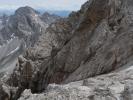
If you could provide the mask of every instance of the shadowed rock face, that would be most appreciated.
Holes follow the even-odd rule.
[[[129,0],[126,1],[122,0],[93,0],[88,2],[82,8],[79,12],[75,13],[79,15],[78,19],[80,20],[78,24],[76,26],[74,30],[72,28],[72,35],[68,42],[62,46],[61,50],[58,51],[55,56],[52,56],[48,63],[44,63],[41,65],[41,69],[38,73],[36,78],[34,80],[37,88],[35,88],[39,91],[43,90],[48,83],[67,83],[69,82],[83,79],[100,74],[109,72],[118,68],[127,63],[128,63],[128,61],[132,60],[132,54],[133,56],[132,49],[133,48],[132,41],[133,43],[132,34],[132,8],[131,1]],[[70,21],[73,18],[69,18]],[[80,13],[81,13],[82,16],[80,16]],[[59,45],[57,42],[57,46]],[[50,52],[54,52],[54,50]],[[73,19],[75,18],[74,16]]]

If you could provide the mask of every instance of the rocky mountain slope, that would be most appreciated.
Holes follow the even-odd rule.
[[[15,14],[9,17],[5,26],[0,33],[2,34],[3,38],[7,40],[8,39],[12,37],[9,37],[13,34],[21,39],[24,39],[26,41],[27,45],[31,45],[30,46],[34,44],[37,39],[38,39],[39,35],[43,34],[48,26],[57,19],[61,17],[59,17],[54,15],[54,16],[49,14],[45,14],[41,16],[38,12],[31,8],[27,6],[26,7],[22,7],[17,10],[16,10]],[[46,19],[47,19],[47,22],[43,20]]]
[[[52,15],[47,12],[45,12],[41,17],[41,18],[43,21],[44,22],[49,25],[59,19],[60,19],[60,17],[56,15],[52,14]]]
[[[127,65],[122,67],[129,67],[125,69],[119,69],[119,71],[104,75],[100,75],[96,77],[82,80],[81,81],[71,82],[67,84],[64,85],[50,84],[47,88],[45,93],[36,94],[32,94],[30,90],[25,90],[22,94],[22,96],[18,99],[21,100],[33,100],[34,97],[34,100],[133,100],[133,66]]]
[[[44,33],[39,36],[33,47],[28,49],[23,56],[19,58],[18,63],[13,73],[10,78],[3,82],[3,87],[2,91],[7,90],[3,92],[4,98],[10,98],[13,100],[30,100],[34,99],[35,100],[47,99],[54,100],[132,100],[133,98],[132,70],[133,50],[133,25],[133,4],[132,0],[89,0],[84,4],[78,12],[72,12],[68,18],[63,18],[51,24],[46,28]],[[48,85],[53,83],[59,84],[61,85]],[[29,89],[31,90],[24,90]]]
[[[129,0],[126,1],[122,0],[97,0],[93,0],[88,2],[82,7],[80,11],[72,15],[68,21],[72,19],[73,23],[77,22],[77,24],[71,26],[74,26],[69,34],[70,34],[70,36],[68,40],[64,40],[61,42],[57,42],[61,39],[58,39],[56,43],[53,43],[54,47],[55,48],[51,50],[51,58],[47,62],[43,62],[40,67],[41,70],[39,70],[36,76],[33,80],[32,84],[37,87],[32,91],[43,91],[49,82],[50,83],[66,83],[83,79],[104,73],[107,73],[120,67],[132,60],[132,26],[132,2]],[[57,47],[61,47],[63,47],[61,49]],[[54,38],[55,40],[56,36],[56,34]],[[76,20],[76,19],[80,21],[76,21]],[[60,45],[62,42],[61,46]]]
[[[17,59],[20,54],[24,54],[22,53],[27,49],[24,47],[30,47],[34,45],[34,44],[38,39],[38,37],[45,33],[46,28],[52,23],[54,22],[60,18],[59,16],[51,15],[47,13],[48,14],[41,15],[33,9],[29,7],[21,7],[16,11],[14,15],[8,17],[5,21],[6,21],[4,25],[3,24],[3,17],[1,17],[1,21],[0,38],[0,78],[3,77],[0,82],[0,84],[3,83],[3,79],[5,83],[5,80],[8,81],[7,77],[8,78],[13,76],[11,75],[10,77],[10,75],[16,66],[17,68],[18,59]],[[48,20],[46,21],[45,22],[45,17]],[[1,100],[1,96],[3,95],[0,95],[0,100]],[[8,83],[10,83],[9,81]]]

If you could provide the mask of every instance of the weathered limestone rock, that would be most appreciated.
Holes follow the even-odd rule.
[[[54,23],[49,26],[44,34],[40,37],[38,41],[33,48],[29,49],[25,55],[26,59],[34,63],[34,67],[33,67],[36,71],[31,74],[32,70],[28,72],[24,71],[26,70],[19,71],[25,74],[18,76],[18,80],[22,77],[25,80],[24,85],[18,81],[19,85],[18,91],[19,95],[26,89],[31,89],[31,92],[27,90],[21,96],[20,100],[25,100],[23,99],[31,100],[32,98],[37,99],[63,100],[111,100],[133,100],[132,81],[133,70],[132,65],[133,55],[133,4],[132,0],[90,0],[84,4],[78,12],[73,12],[69,17],[65,19],[61,19]],[[63,84],[54,86],[56,85],[48,86],[53,83],[59,84]],[[30,80],[27,76],[25,79],[25,75],[30,76]],[[34,93],[39,93],[42,92],[41,94],[31,94]],[[106,75],[96,76],[101,74],[105,74]],[[123,66],[127,64],[131,64],[127,66]],[[31,82],[27,82],[28,79]],[[23,66],[24,70],[26,68]],[[67,85],[63,85],[64,83]]]
[[[47,62],[42,63],[40,69],[33,80],[37,81],[32,83],[34,84],[35,82],[37,89],[36,87],[36,91],[43,91],[48,84],[49,83],[66,83],[83,79],[93,76],[105,73],[107,73],[118,68],[132,60],[133,56],[132,47],[133,49],[132,26],[132,22],[133,24],[132,18],[133,14],[132,9],[132,4],[131,0],[91,0],[85,4],[80,11],[75,14],[73,14],[74,18],[70,16],[68,20],[70,20],[70,21],[75,18],[75,15],[79,15],[79,17],[76,17],[79,21],[74,29],[72,29],[71,34],[68,40],[65,44],[62,45],[62,48],[57,51],[56,55],[51,57]],[[56,47],[60,46],[59,45],[58,41],[55,46]],[[56,38],[56,34],[55,33],[54,39]],[[51,52],[53,50],[47,50]],[[75,19],[73,22],[74,23]]]
[[[3,90],[2,85],[0,85],[0,100],[9,100],[9,95]]]
[[[67,84],[61,85],[51,84],[49,85],[44,93],[36,94],[32,94],[30,90],[25,90],[19,99],[20,100],[46,100],[44,99],[49,100],[132,100],[133,98],[133,66],[128,67],[127,65],[125,66],[129,68],[127,68],[120,70],[119,71],[110,73],[111,74],[100,75],[96,77],[90,78],[83,80],[75,82],[71,82]]]

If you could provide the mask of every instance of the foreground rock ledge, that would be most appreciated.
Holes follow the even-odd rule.
[[[30,90],[25,90],[19,99],[20,100],[133,100],[133,66],[132,66],[125,69],[120,69],[119,71],[110,73],[110,74],[101,75],[93,78],[86,79],[81,81],[74,82],[68,83],[70,84],[62,85],[50,84],[47,88],[45,93],[37,94],[32,94]],[[125,67],[127,67],[126,65]]]

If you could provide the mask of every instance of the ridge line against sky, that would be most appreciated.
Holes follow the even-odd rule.
[[[41,8],[47,9],[50,10],[71,10],[69,11],[74,10],[79,10],[82,4],[86,2],[88,0],[0,0],[0,9],[10,10],[11,9],[16,9],[20,7],[27,6],[29,6],[36,9]]]

